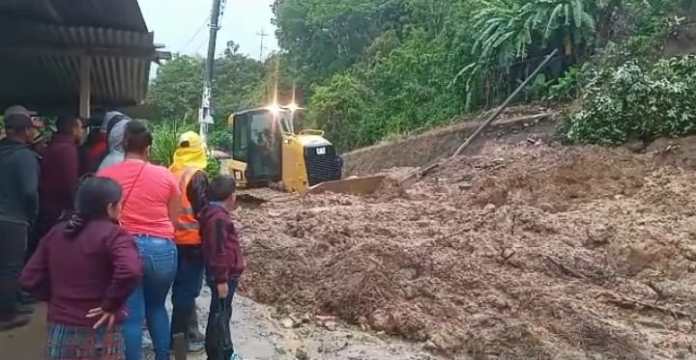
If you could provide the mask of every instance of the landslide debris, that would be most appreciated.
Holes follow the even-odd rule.
[[[527,144],[486,146],[479,157],[464,157],[448,162],[423,181],[404,191],[387,191],[387,196],[361,197],[327,194],[240,210],[244,246],[249,264],[241,289],[253,299],[301,313],[335,315],[344,321],[423,343],[431,351],[454,357],[466,355],[476,359],[623,359],[696,358],[694,328],[696,302],[696,172],[677,161],[665,161],[665,152],[635,154],[623,149],[542,146]]]

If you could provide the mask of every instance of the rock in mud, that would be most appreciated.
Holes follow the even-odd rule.
[[[287,317],[281,320],[281,324],[284,328],[289,329],[293,328],[295,327],[295,323],[291,318]]]
[[[325,321],[323,324],[323,325],[327,330],[332,331],[336,331],[337,327],[337,323],[334,321]]]
[[[307,353],[304,349],[298,349],[295,354],[296,359],[299,360],[310,360],[310,358]]]

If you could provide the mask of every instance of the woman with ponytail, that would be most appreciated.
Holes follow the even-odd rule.
[[[121,334],[120,325],[125,317],[124,308],[127,299],[139,283],[142,276],[142,267],[133,237],[119,226],[122,198],[121,186],[113,180],[95,177],[84,180],[77,191],[75,202],[76,213],[68,220],[55,225],[41,241],[39,246],[22,273],[20,280],[22,287],[40,300],[48,302],[48,342],[46,359],[86,359],[115,360],[124,358],[124,341]]]

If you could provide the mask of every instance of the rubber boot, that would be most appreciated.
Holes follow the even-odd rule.
[[[198,323],[198,313],[197,308],[195,305],[190,315],[189,319],[187,332],[188,338],[188,352],[199,352],[204,350],[205,346],[205,335],[201,333]]]

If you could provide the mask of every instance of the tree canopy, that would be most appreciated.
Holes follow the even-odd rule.
[[[214,96],[217,121],[222,123],[231,112],[261,105],[272,99],[269,94],[277,82],[282,102],[288,102],[290,89],[296,84],[299,96],[307,109],[307,125],[325,129],[329,139],[343,151],[375,143],[386,137],[444,124],[462,114],[496,106],[555,48],[561,53],[525,92],[520,101],[555,100],[573,100],[581,95],[579,90],[593,73],[587,67],[617,67],[629,60],[650,59],[660,48],[659,41],[673,31],[674,23],[669,20],[691,5],[692,0],[358,0],[350,1],[298,0],[276,0],[272,6],[280,50],[263,63],[238,53],[238,47],[231,41],[223,56],[216,61]],[[149,98],[163,118],[194,118],[199,101],[202,77],[202,58],[178,55],[159,69]]]

